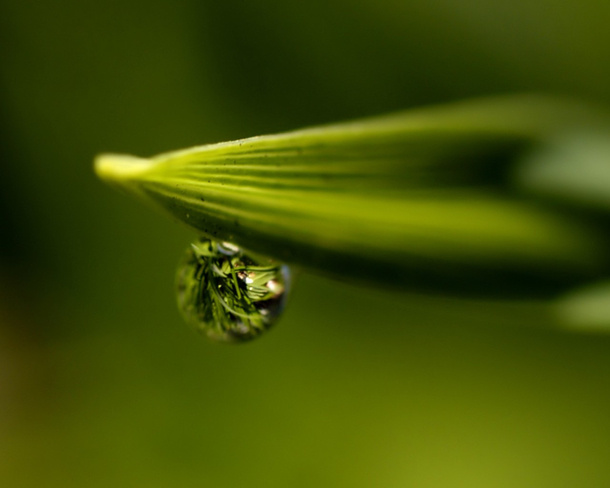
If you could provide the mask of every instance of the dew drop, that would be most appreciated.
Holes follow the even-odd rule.
[[[177,271],[176,284],[178,306],[187,323],[214,340],[229,342],[239,342],[253,339],[269,329],[282,313],[290,285],[290,271],[288,267],[271,259],[259,256],[245,251],[231,243],[202,238],[188,248]]]

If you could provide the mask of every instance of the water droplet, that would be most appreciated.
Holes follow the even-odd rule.
[[[234,244],[202,238],[188,248],[184,258],[178,269],[176,282],[178,306],[183,316],[188,323],[214,340],[236,342],[250,340],[265,332],[275,321],[283,310],[290,284],[290,271],[288,267],[273,260],[244,251]]]

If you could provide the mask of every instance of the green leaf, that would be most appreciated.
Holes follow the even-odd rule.
[[[514,173],[514,181],[520,188],[533,194],[543,195],[552,200],[568,202],[573,205],[606,213],[610,212],[610,140],[608,127],[600,127],[600,130],[577,131],[554,138],[526,156],[516,167]]]
[[[550,304],[550,309],[554,316],[553,318],[555,323],[571,330],[604,333],[610,332],[610,281],[602,281],[579,288],[568,293],[556,300]]]
[[[464,102],[346,123],[181,150],[145,159],[109,154],[98,156],[95,166],[98,176],[156,205],[205,236],[234,243],[250,250],[339,278],[370,281],[414,290],[509,297],[547,295],[602,276],[607,268],[606,238],[596,227],[519,192],[509,178],[514,162],[549,137],[579,129],[596,120],[583,105],[530,96]]]

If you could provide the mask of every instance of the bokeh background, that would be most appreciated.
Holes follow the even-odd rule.
[[[92,175],[92,158],[102,150],[142,155],[473,96],[522,91],[538,91],[576,96],[604,106],[610,101],[610,3],[605,0],[426,0],[311,0],[307,2],[183,0],[0,0],[0,246],[0,486],[11,487],[385,487],[610,487],[610,337],[570,333],[543,326],[535,308],[468,303],[391,293],[302,274],[281,323],[261,340],[241,346],[211,345],[184,325],[174,305],[173,278],[175,266],[193,233],[105,186]]]

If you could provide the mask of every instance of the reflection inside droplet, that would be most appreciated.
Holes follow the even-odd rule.
[[[178,306],[186,321],[212,339],[223,341],[243,341],[253,339],[268,329],[275,321],[283,310],[290,283],[290,272],[289,268],[270,259],[246,252],[234,244],[206,239],[201,239],[188,248],[184,258],[178,269],[176,282]]]

